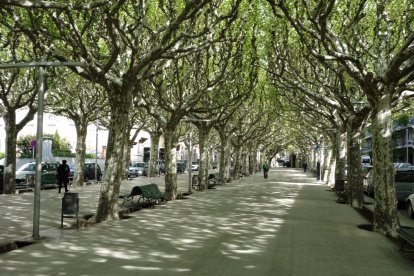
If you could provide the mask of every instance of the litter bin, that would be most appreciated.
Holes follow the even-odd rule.
[[[26,187],[31,188],[35,187],[34,186],[35,175],[33,174],[26,174],[26,180],[25,178]]]

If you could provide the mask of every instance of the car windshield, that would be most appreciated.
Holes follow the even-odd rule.
[[[31,163],[27,164],[26,164],[19,168],[18,171],[35,171],[35,164]]]
[[[394,163],[394,167],[397,168],[405,168],[412,167],[412,164],[410,163]]]
[[[145,163],[138,162],[140,163],[135,163],[131,166],[134,167],[142,167],[142,169],[145,165]]]

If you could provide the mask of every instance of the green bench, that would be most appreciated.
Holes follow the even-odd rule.
[[[164,203],[168,202],[165,196],[165,193],[162,193],[159,189],[157,184],[146,184],[148,185],[138,186],[140,188],[141,192],[141,198],[139,198],[143,200],[143,205],[148,204],[146,205],[154,207],[158,202]]]
[[[131,202],[132,205],[133,203],[134,197],[139,196],[138,201],[139,202],[142,197],[142,192],[140,187],[138,186],[134,186],[129,194],[120,195],[119,198],[120,199],[124,200],[123,201],[121,205],[121,208],[127,202]]]

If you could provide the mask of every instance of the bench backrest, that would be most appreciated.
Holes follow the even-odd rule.
[[[141,195],[142,193],[141,187],[139,186],[134,186],[132,190],[131,191],[130,196],[134,197],[133,196]]]
[[[149,184],[141,186],[140,186],[142,193],[143,196],[147,198],[151,198],[158,197],[164,194],[159,190],[159,189],[157,184]]]
[[[157,184],[148,184],[149,188],[155,197],[156,196],[163,195],[163,194],[159,189]]]

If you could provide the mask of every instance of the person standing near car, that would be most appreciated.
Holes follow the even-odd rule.
[[[69,167],[67,164],[66,160],[62,160],[62,164],[57,168],[57,172],[58,184],[59,188],[58,192],[61,193],[62,184],[64,185],[65,191],[66,192],[68,192],[67,184],[69,183],[70,168]]]
[[[265,161],[262,167],[263,169],[264,175],[264,179],[267,179],[268,178],[269,164]]]

